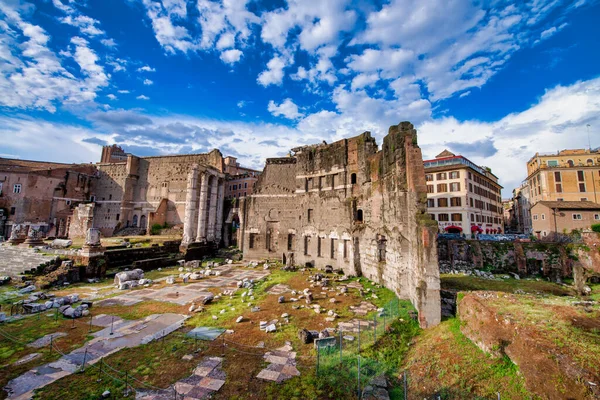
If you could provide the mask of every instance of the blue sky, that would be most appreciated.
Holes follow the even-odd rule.
[[[390,125],[409,119],[417,128],[424,157],[431,158],[446,148],[492,168],[505,187],[505,196],[526,177],[525,162],[536,153],[587,146],[589,131],[593,147],[600,146],[600,1],[535,0],[526,2],[495,1],[401,0],[252,1],[248,0],[0,0],[0,156],[68,162],[98,162],[102,144],[117,143],[136,155],[205,152],[217,147],[226,155],[235,155],[246,165],[261,168],[266,157],[281,156],[297,145],[336,140],[370,130],[380,141]]]

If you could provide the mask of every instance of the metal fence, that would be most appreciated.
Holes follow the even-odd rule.
[[[355,393],[358,398],[362,397],[363,390],[376,378],[380,377],[392,372],[389,366],[365,355],[365,351],[376,344],[378,340],[382,339],[392,323],[401,316],[400,302],[396,298],[382,308],[377,310],[372,317],[358,317],[354,320],[353,327],[349,329],[341,325],[336,335],[329,338],[320,339],[315,342],[316,354],[316,376],[335,388],[342,384],[349,392]],[[406,399],[406,391],[404,387],[403,394]]]

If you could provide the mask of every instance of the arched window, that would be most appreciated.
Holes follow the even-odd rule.
[[[138,216],[136,215],[133,216],[132,225],[133,227],[137,227],[138,225]]]
[[[591,159],[587,159],[587,164],[589,165],[593,165],[593,160]]]
[[[363,211],[362,209],[358,209],[356,213],[356,221],[359,222],[363,222]]]
[[[569,167],[574,167],[574,161],[572,160],[568,160],[567,163]]]

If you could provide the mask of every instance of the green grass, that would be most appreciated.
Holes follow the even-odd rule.
[[[461,291],[472,291],[479,290],[498,291],[510,293],[514,293],[518,291],[522,291],[526,293],[536,293],[549,294],[559,296],[569,296],[574,294],[573,288],[557,284],[543,280],[527,279],[515,279],[491,280],[465,275],[441,274],[440,276],[442,289],[449,289]]]
[[[495,398],[496,393],[500,393],[503,399],[528,399],[535,398],[526,390],[524,380],[520,374],[518,367],[506,357],[497,359],[482,351],[463,334],[460,329],[460,320],[456,318],[450,318],[439,325],[426,331],[409,350],[406,366],[409,370],[410,394],[416,398],[430,397],[435,394],[443,399],[461,399],[465,398],[474,399]]]

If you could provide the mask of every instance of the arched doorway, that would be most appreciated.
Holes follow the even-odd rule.
[[[132,227],[138,227],[138,216],[136,215],[134,215],[132,221]]]
[[[145,215],[142,215],[140,218],[140,228],[147,229],[147,219]]]

